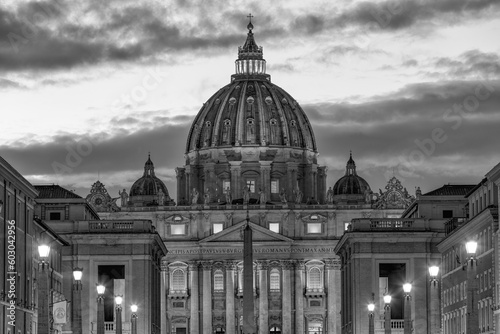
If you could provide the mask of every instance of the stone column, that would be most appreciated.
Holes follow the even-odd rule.
[[[259,277],[259,333],[264,334],[269,333],[268,308],[268,272],[269,264],[265,261],[261,261],[258,263]]]
[[[190,292],[190,334],[199,334],[199,283],[198,268],[199,264],[195,261],[189,263]]]
[[[162,261],[161,262],[161,270],[160,293],[160,324],[163,329],[167,328],[166,318],[167,316],[167,305],[166,296],[168,292],[168,268],[166,260]]]
[[[326,269],[327,304],[327,334],[339,333],[341,326],[339,317],[340,315],[340,298],[339,291],[337,283],[340,283],[340,274],[341,264],[339,259],[325,259]]]
[[[203,329],[202,334],[212,334],[212,286],[211,282],[212,270],[211,272],[212,266],[212,261],[203,261],[201,263],[203,271],[203,308],[202,312],[203,316]]]
[[[281,262],[282,266],[282,280],[283,285],[282,302],[282,333],[294,333],[298,334],[298,331],[294,332],[292,330],[292,321],[293,317],[292,314],[291,285],[291,271],[293,268],[293,262],[290,260],[285,260]]]
[[[297,182],[297,172],[298,168],[297,163],[287,163],[287,184],[285,189],[287,192],[287,196],[291,196],[293,192],[296,188]],[[288,199],[292,202],[296,201],[295,200],[295,198],[294,199],[293,197]]]
[[[230,260],[225,263],[226,273],[226,334],[236,334],[235,313],[235,288],[234,279],[236,268],[236,264]]]
[[[233,199],[241,198],[242,196],[241,179],[241,161],[231,161],[230,163],[231,177],[231,194]]]
[[[183,168],[176,168],[175,171],[176,171],[177,185],[177,203],[179,204],[183,197],[187,200],[186,192],[185,194],[186,186],[185,169]]]
[[[295,264],[295,333],[300,334],[304,333],[304,297],[305,279],[304,275],[305,269],[305,261],[297,261]]]
[[[270,183],[271,161],[260,161],[261,169],[261,188],[262,190],[265,194],[266,201],[270,201],[271,199],[271,188]]]

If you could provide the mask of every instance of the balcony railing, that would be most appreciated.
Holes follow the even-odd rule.
[[[394,334],[403,334],[404,330],[404,319],[391,319],[391,333]],[[383,333],[385,332],[384,328],[385,324],[385,320],[384,319],[380,319],[375,321],[375,332],[378,333]]]
[[[142,232],[151,233],[155,231],[155,229],[150,220],[99,220],[97,221],[77,221],[75,227],[75,232],[105,233],[138,233]]]
[[[104,325],[105,334],[115,334],[116,332],[116,323],[114,322],[105,322]],[[131,334],[131,323],[129,322],[123,322],[122,325],[122,334]],[[92,321],[91,326],[91,334],[96,334],[97,332],[97,323]]]
[[[448,220],[445,224],[445,232],[447,236],[449,234],[459,227],[465,224],[465,222],[466,224],[468,219],[464,217],[456,217]]]
[[[445,219],[440,219],[432,220],[421,218],[408,219],[394,218],[372,219],[365,218],[367,219],[353,219],[348,227],[347,232],[374,232],[379,231],[383,232],[390,231],[421,231],[444,232],[444,227]]]

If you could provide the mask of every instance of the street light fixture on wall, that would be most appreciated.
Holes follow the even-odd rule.
[[[49,309],[51,301],[50,298],[51,294],[50,292],[49,269],[49,265],[50,245],[43,244],[38,246],[39,258],[41,262],[41,269],[39,273],[38,282],[39,289],[38,290],[38,333],[50,333],[51,331],[50,326]]]
[[[468,257],[466,265],[467,267],[467,322],[467,334],[474,334],[479,332],[479,326],[477,308],[477,283],[476,279],[477,269],[477,265],[473,262],[477,261],[475,257],[477,248],[477,242],[473,240],[467,242],[465,246]]]
[[[440,302],[439,293],[438,277],[439,271],[439,267],[434,265],[429,267],[429,275],[431,279],[430,282],[430,308],[428,311],[428,316],[430,319],[430,334],[437,334],[441,333],[440,329],[441,325],[441,320],[440,313],[441,311],[439,303]]]
[[[370,303],[369,305],[368,303],[369,319],[369,334],[374,334],[374,313],[375,305],[374,303]]]
[[[122,334],[122,309],[121,305],[123,301],[123,297],[121,295],[117,295],[116,297],[115,295],[116,311],[116,334]]]
[[[75,267],[73,270],[74,283],[72,293],[73,293],[72,322],[72,328],[73,334],[81,334],[82,332],[81,306],[81,297],[82,285],[81,281],[83,274],[83,269],[81,268]]]
[[[391,334],[391,308],[390,304],[392,299],[392,297],[390,294],[386,293],[383,297],[383,298],[385,305],[384,309],[385,311],[385,325],[384,323],[385,330],[385,334]]]
[[[134,304],[134,305],[131,306],[132,315],[131,316],[131,334],[137,334],[137,316],[138,306]]]
[[[104,324],[104,298],[105,286],[101,284],[97,285],[97,291],[98,295],[97,302],[98,306],[97,313],[97,334],[104,334],[105,325]]]
[[[410,283],[405,283],[404,285],[403,283],[404,299],[404,334],[411,334],[411,306],[410,301],[411,297],[410,293],[412,288],[412,284]]]

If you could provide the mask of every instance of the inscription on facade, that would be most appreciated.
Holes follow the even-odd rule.
[[[268,248],[254,248],[254,253],[320,253],[334,253],[334,247],[302,247],[298,248],[276,247],[270,247]],[[209,249],[211,248],[195,249],[192,248],[188,249],[177,249],[169,247],[168,255],[178,255],[201,254],[238,254],[243,252],[243,248],[217,248]]]

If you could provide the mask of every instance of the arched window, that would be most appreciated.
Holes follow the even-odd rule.
[[[175,269],[172,273],[172,283],[171,290],[177,291],[186,289],[186,278],[185,271],[182,269]]]
[[[270,329],[270,334],[281,334],[281,329],[279,327],[275,326]]]
[[[214,274],[214,291],[224,291],[224,276],[222,270],[216,270]]]
[[[280,290],[280,274],[278,269],[272,269],[270,273],[270,290],[275,292],[279,292]]]
[[[322,288],[321,271],[318,267],[314,267],[309,270],[309,272],[308,287],[312,289],[321,288]]]

